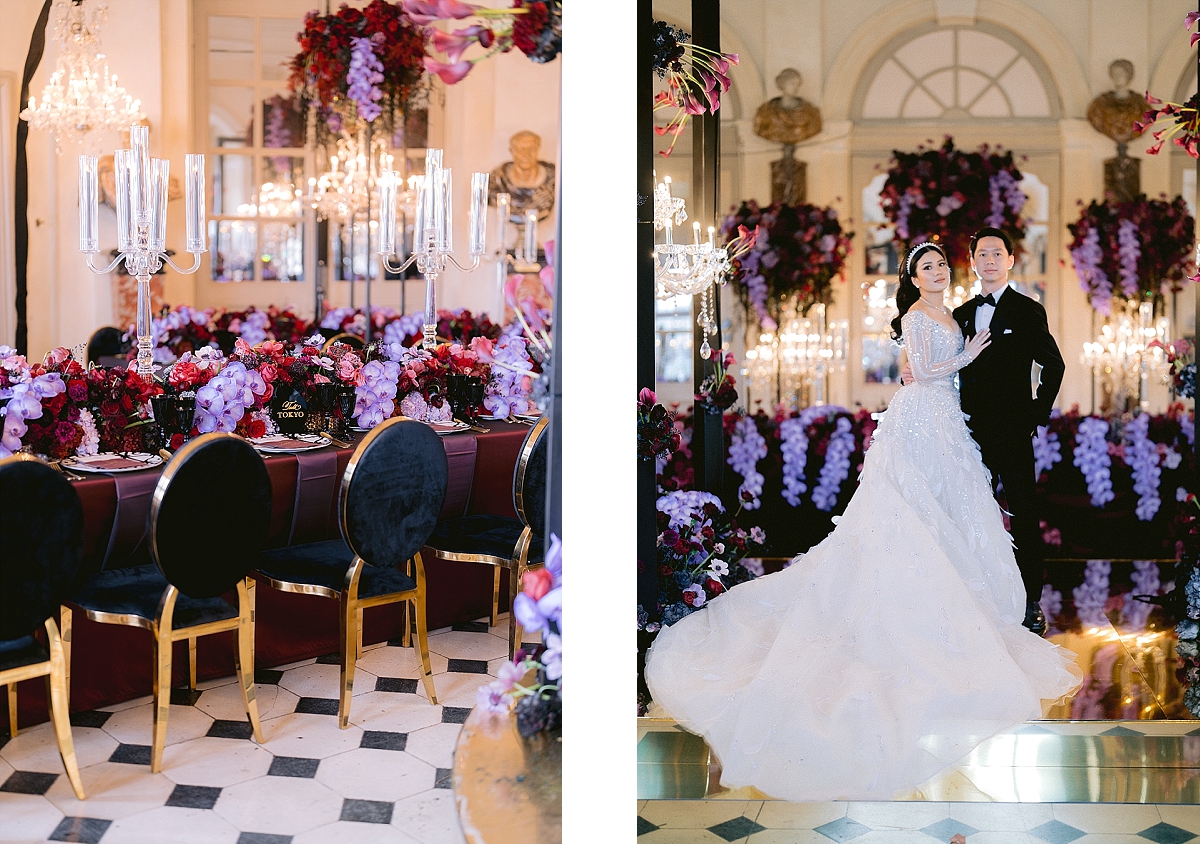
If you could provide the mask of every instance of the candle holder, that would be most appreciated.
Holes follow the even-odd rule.
[[[449,262],[466,273],[477,269],[483,256],[486,227],[486,208],[489,174],[484,172],[472,173],[468,252],[471,262],[465,266],[454,259],[452,236],[452,171],[442,167],[442,149],[428,149],[426,155],[425,174],[419,187],[414,229],[413,254],[399,266],[392,266],[387,257],[396,254],[396,213],[399,176],[393,171],[385,171],[379,185],[380,217],[379,252],[384,268],[393,273],[400,274],[415,262],[426,281],[425,314],[422,346],[427,349],[435,348],[437,318],[435,284]]]
[[[199,269],[202,254],[206,252],[204,155],[190,154],[186,156],[187,251],[194,256],[193,266],[185,269],[174,263],[167,253],[165,245],[169,180],[169,160],[149,158],[149,128],[135,125],[130,128],[131,149],[119,149],[115,151],[116,205],[118,228],[118,256],[105,268],[96,267],[91,256],[98,253],[98,157],[93,155],[80,155],[79,163],[80,252],[86,254],[88,267],[94,274],[107,274],[124,261],[129,275],[136,277],[138,298],[136,327],[137,341],[137,373],[145,382],[153,381],[153,361],[150,282],[151,276],[160,270],[164,262],[180,273],[193,274]]]

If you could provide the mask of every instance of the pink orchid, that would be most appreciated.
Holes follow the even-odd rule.
[[[464,60],[448,64],[440,62],[430,57],[426,56],[424,60],[425,69],[430,73],[437,74],[445,84],[450,85],[459,82],[470,72],[472,65],[471,61]]]

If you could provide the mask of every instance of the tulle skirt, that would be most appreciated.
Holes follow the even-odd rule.
[[[884,416],[865,460],[859,487],[831,535],[782,571],[736,587],[659,634],[647,657],[645,677],[653,698],[685,728],[704,737],[720,761],[724,786],[753,786],[774,797],[792,800],[885,800],[924,781],[959,760],[986,737],[1041,715],[1041,701],[1059,699],[1076,689],[1082,676],[1071,653],[1024,629],[1025,592],[987,472],[966,427],[956,391],[943,385],[914,384],[898,391]]]

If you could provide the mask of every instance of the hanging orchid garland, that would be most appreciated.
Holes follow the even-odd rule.
[[[1084,582],[1073,590],[1074,601],[1080,621],[1084,628],[1104,628],[1108,623],[1104,612],[1109,596],[1111,561],[1095,559],[1087,561],[1084,576]]]
[[[1108,452],[1108,445],[1105,438],[1109,428],[1109,422],[1096,417],[1088,417],[1080,421],[1073,463],[1084,475],[1093,506],[1101,507],[1114,499],[1111,476],[1111,459]]]
[[[1061,446],[1057,433],[1047,428],[1039,427],[1037,434],[1033,440],[1033,446],[1035,461],[1035,477],[1039,477],[1044,473],[1050,471],[1054,465],[1062,461]],[[1056,408],[1052,413],[1052,418],[1059,413]]]
[[[764,476],[756,470],[756,463],[767,455],[767,443],[759,432],[754,417],[748,415],[737,421],[731,440],[727,462],[744,479],[738,490],[744,509],[749,510],[758,509],[761,505],[760,495],[763,489]]]
[[[1150,417],[1149,413],[1141,413],[1125,427],[1125,461],[1132,469],[1134,491],[1140,496],[1135,512],[1139,520],[1146,521],[1152,520],[1161,506],[1161,501],[1158,491],[1161,474],[1157,445],[1149,439],[1149,427]]]
[[[813,492],[813,501],[817,508],[826,512],[831,511],[836,504],[842,483],[848,478],[850,470],[850,455],[854,452],[855,444],[850,419],[844,415],[837,418],[836,427],[827,447],[825,462],[820,471],[817,485]]]

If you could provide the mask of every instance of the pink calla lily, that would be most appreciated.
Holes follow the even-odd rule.
[[[450,85],[459,82],[470,72],[472,65],[471,61],[464,60],[449,64],[440,62],[430,57],[426,56],[423,61],[427,71],[438,75],[446,85]]]
[[[1197,20],[1200,20],[1200,11],[1187,12],[1185,19],[1186,28],[1189,29],[1196,24]]]
[[[440,16],[444,18],[449,18],[460,19],[470,17],[474,15],[479,7],[456,0],[437,0],[436,5]]]
[[[403,10],[416,25],[421,26],[429,25],[440,17],[437,4],[423,0],[404,0],[402,6]]]
[[[458,30],[452,33],[446,33],[435,29],[433,36],[433,46],[435,50],[446,53],[450,64],[458,63],[466,49],[477,41],[486,28],[482,26],[477,25]]]

